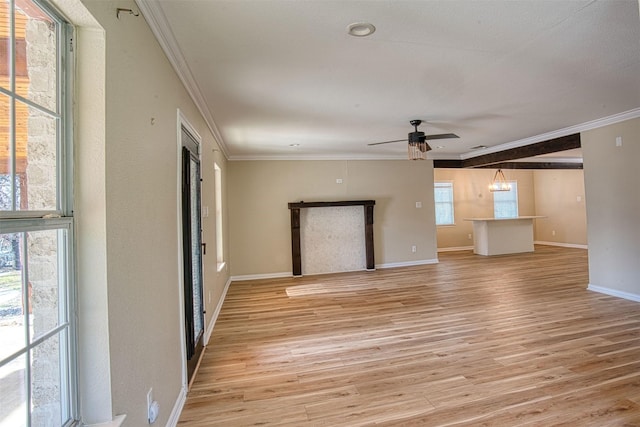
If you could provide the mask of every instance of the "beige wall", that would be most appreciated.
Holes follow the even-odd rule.
[[[585,203],[584,175],[583,170],[535,170],[534,175],[535,199],[536,215],[542,215],[547,218],[536,219],[536,241],[575,245],[587,245],[586,202]]]
[[[454,206],[455,226],[437,226],[437,240],[439,249],[450,248],[461,248],[473,246],[473,240],[468,237],[473,234],[473,226],[471,221],[464,221],[464,218],[493,217],[493,197],[488,187],[492,180],[495,173],[495,169],[434,169],[434,181],[453,182],[454,194]],[[524,170],[503,170],[507,181],[517,181],[518,189],[518,205],[519,215],[535,215],[536,209],[535,202],[533,172]]]
[[[576,245],[583,246],[587,244],[586,212],[585,204],[584,175],[582,170],[504,170],[506,179],[518,181],[519,215],[540,215],[546,217],[534,220],[534,240],[542,242],[563,245]],[[493,198],[487,187],[493,176],[495,169],[434,169],[435,181],[450,181],[454,183],[454,204],[455,226],[437,226],[438,249],[464,248],[472,246],[474,241],[468,237],[473,233],[472,224],[462,218],[477,217],[493,217]]]
[[[640,196],[638,172],[638,159],[640,159],[640,119],[635,119],[581,133],[584,163],[589,249],[589,264],[590,288],[640,301],[640,226],[638,222],[640,209]],[[622,137],[622,146],[616,147],[616,137]]]
[[[182,344],[181,333],[183,320],[180,314],[181,248],[179,225],[179,155],[177,131],[179,109],[202,137],[203,206],[209,206],[210,216],[203,220],[203,237],[208,244],[204,264],[206,324],[210,323],[229,276],[225,270],[217,274],[215,247],[215,211],[213,162],[217,161],[226,177],[226,160],[221,155],[211,133],[169,63],[142,16],[123,14],[117,20],[116,7],[138,9],[132,1],[85,0],[83,4],[95,19],[74,19],[82,4],[69,0],[59,0],[58,4],[78,27],[76,93],[76,138],[75,143],[76,197],[75,201],[78,277],[80,410],[83,421],[89,424],[111,421],[117,414],[126,414],[125,426],[146,425],[146,393],[151,387],[161,408],[157,425],[166,425],[173,410],[183,394]]]
[[[428,261],[436,260],[433,191],[433,170],[431,161],[417,162],[400,160],[396,161],[234,161],[228,163],[229,175],[230,244],[231,272],[232,276],[243,276],[291,273],[291,244],[289,202],[373,199],[377,202],[374,211],[374,244],[376,265]],[[422,201],[422,209],[416,209],[414,204]],[[411,253],[411,245],[417,246],[417,253]],[[343,184],[337,184],[335,179],[343,179]]]

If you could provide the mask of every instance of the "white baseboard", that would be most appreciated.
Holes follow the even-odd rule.
[[[438,247],[437,252],[445,252],[462,251],[473,250],[474,248],[474,246],[465,246],[461,247],[453,247],[439,248]]]
[[[176,427],[178,423],[182,410],[186,401],[187,391],[184,385],[181,389],[173,408],[168,421],[167,422],[166,427]]]
[[[120,427],[123,423],[126,417],[126,414],[121,414],[123,415],[118,415],[111,421],[95,424],[80,424],[84,427]]]
[[[244,281],[253,280],[268,279],[277,278],[290,277],[294,276],[292,272],[282,272],[280,273],[273,273],[261,274],[247,275],[231,276],[230,279],[232,282],[237,281]]]
[[[231,276],[230,279],[232,282],[239,281],[244,281],[266,279],[271,279],[289,277],[303,277],[301,276],[293,276],[293,272],[283,272],[279,273],[273,273],[261,274],[247,275]],[[431,264],[435,264],[440,261],[437,259],[422,260],[403,262],[376,264],[376,268],[384,269],[387,268],[403,267],[423,265]],[[342,272],[314,273],[313,275],[343,273],[347,273],[348,271]],[[376,271],[374,270],[356,270],[359,271]],[[473,247],[468,248],[473,250]]]
[[[640,302],[640,295],[626,292],[604,287],[597,286],[589,284],[587,288],[588,290],[608,295],[625,299],[630,300],[636,302]]]
[[[422,260],[403,262],[389,263],[381,264],[377,264],[376,267],[382,269],[389,268],[402,267],[415,266],[431,264],[436,264],[440,261],[436,258],[437,259]]]
[[[534,244],[543,245],[556,246],[569,248],[588,249],[588,245],[577,244],[565,243],[556,242],[540,241],[534,241]]]
[[[229,277],[225,285],[221,296],[215,309],[211,319],[208,325],[207,330],[205,334],[204,345],[206,346],[208,343],[214,327],[216,320],[219,315],[231,282],[231,277]]]

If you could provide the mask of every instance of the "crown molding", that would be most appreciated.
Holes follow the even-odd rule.
[[[180,80],[202,116],[209,129],[213,135],[219,148],[227,159],[229,159],[228,150],[220,133],[214,121],[205,99],[182,53],[159,2],[155,0],[135,0],[138,7]]]
[[[228,161],[265,161],[269,160],[286,161],[318,161],[335,160],[342,161],[346,160],[350,161],[359,160],[408,160],[406,155],[399,155],[395,156],[385,155],[380,156],[364,155],[279,155],[248,155],[232,156],[228,157]]]
[[[503,151],[553,139],[602,127],[624,121],[640,117],[640,108],[636,108],[631,110],[569,127],[546,133],[490,147],[479,152],[465,153],[459,156],[460,159],[464,160],[484,155]]]

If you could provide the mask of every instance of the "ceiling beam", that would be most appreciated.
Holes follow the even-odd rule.
[[[580,133],[570,135],[552,139],[524,146],[470,158],[463,161],[463,167],[480,167],[508,161],[518,159],[525,158],[562,151],[564,151],[581,147]]]
[[[502,162],[478,167],[479,168],[507,169],[583,169],[583,162]]]
[[[463,161],[461,160],[441,160],[435,159],[434,161],[433,159],[433,164],[434,168],[463,168]]]
[[[560,162],[549,162],[541,159],[540,162],[531,161],[525,162],[510,162],[513,160],[527,158],[552,153],[564,151],[581,147],[581,141],[580,134],[577,133],[566,136],[552,139],[520,147],[470,158],[463,160],[447,160],[437,159],[433,161],[434,168],[482,168],[525,169],[583,169],[582,163]]]

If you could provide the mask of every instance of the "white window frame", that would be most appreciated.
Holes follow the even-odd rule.
[[[517,181],[507,181],[511,188],[509,191],[497,191],[493,192],[494,218],[518,218],[518,200]],[[509,211],[512,215],[505,215],[502,213],[501,205],[505,205],[509,207]]]
[[[35,340],[27,340],[25,346],[0,361],[1,367],[25,355],[29,361],[31,351],[55,335],[67,337],[64,341],[60,341],[60,356],[65,362],[61,368],[60,399],[64,400],[65,410],[68,419],[63,421],[64,427],[76,424],[79,414],[78,403],[77,351],[76,299],[74,249],[73,190],[73,153],[72,116],[73,106],[71,92],[73,85],[72,66],[73,62],[71,44],[73,39],[74,29],[62,16],[58,11],[44,0],[31,0],[56,23],[57,85],[57,102],[55,112],[17,93],[15,81],[15,56],[12,51],[9,56],[11,75],[9,87],[0,87],[0,93],[8,97],[11,110],[15,111],[16,100],[44,113],[57,121],[56,184],[56,208],[52,210],[16,210],[16,193],[15,182],[16,160],[13,154],[10,169],[12,186],[11,209],[0,211],[0,229],[3,233],[25,233],[50,230],[59,230],[64,238],[59,239],[57,248],[58,262],[58,279],[60,286],[58,293],[59,317],[57,326]],[[15,0],[8,0],[10,19],[10,39],[12,43],[15,38],[14,10]],[[11,151],[15,153],[16,118],[14,113],[9,123],[11,139],[9,145]],[[27,406],[31,400],[30,392],[31,368],[27,362],[25,369],[27,377]],[[28,289],[23,286],[23,301],[29,300]],[[31,411],[27,410],[27,425],[32,426]],[[28,265],[24,265],[23,270],[28,272]],[[29,313],[25,313],[25,318],[29,319]]]
[[[434,184],[434,194],[435,216],[436,226],[451,226],[455,225],[455,214],[454,203],[455,205],[453,182],[451,181],[435,181]],[[451,214],[451,222],[447,222],[443,223],[438,222],[438,214],[439,206],[444,205],[450,206]],[[440,202],[435,199],[436,188],[448,188],[450,191],[451,201]]]
[[[222,171],[220,167],[217,163],[214,163],[215,205],[216,254],[217,260],[217,271],[219,272],[225,267],[224,248],[223,217]]]

